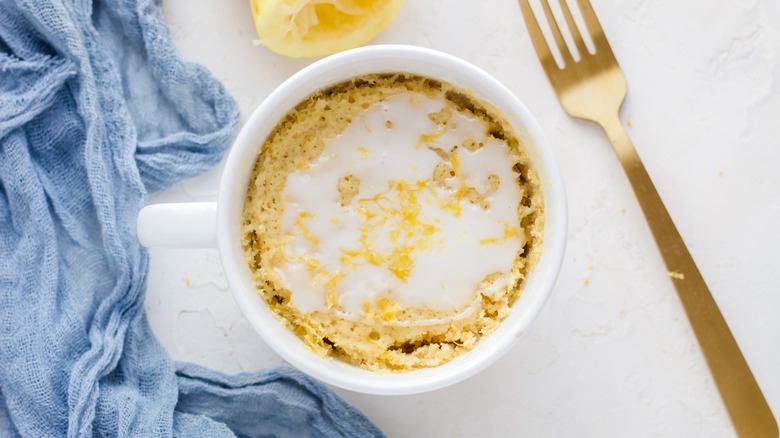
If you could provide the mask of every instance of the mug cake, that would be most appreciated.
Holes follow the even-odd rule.
[[[263,145],[253,168],[242,214],[241,245],[254,285],[277,319],[317,354],[377,372],[402,372],[441,365],[472,349],[481,340],[496,330],[522,291],[524,277],[534,267],[541,254],[544,223],[544,200],[539,178],[520,138],[500,111],[453,84],[406,73],[364,75],[318,90],[282,117]]]

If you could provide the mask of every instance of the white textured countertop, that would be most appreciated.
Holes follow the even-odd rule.
[[[569,202],[569,241],[563,269],[551,297],[539,317],[513,349],[491,367],[462,383],[426,394],[394,397],[372,396],[336,390],[391,436],[462,437],[477,436],[580,437],[732,437],[729,420],[626,178],[605,136],[596,125],[570,118],[560,107],[535,55],[517,3],[512,0],[408,0],[395,20],[370,44],[401,43],[431,47],[464,58],[491,73],[523,100],[549,136],[566,180]],[[780,4],[775,0],[730,0],[683,2],[676,0],[593,0],[595,9],[628,80],[628,95],[620,115],[648,170],[721,309],[776,416],[780,416],[780,108]],[[246,323],[228,291],[215,250],[152,250],[146,307],[153,330],[175,359],[194,362],[231,373],[279,365],[283,362]],[[253,43],[256,38],[247,0],[164,0],[164,14],[184,58],[207,66],[226,86],[241,106],[242,120],[282,81],[314,60],[287,59]],[[150,202],[216,200],[220,168],[150,197]]]

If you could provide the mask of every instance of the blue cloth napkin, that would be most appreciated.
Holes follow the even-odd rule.
[[[163,21],[158,4],[151,0],[0,0],[0,435],[40,437],[111,436],[381,436],[381,432],[362,415],[322,385],[290,368],[228,376],[190,364],[174,364],[150,331],[142,307],[148,268],[148,254],[136,241],[135,219],[149,191],[159,190],[214,166],[230,143],[239,116],[237,106],[221,86],[202,66],[181,62]]]

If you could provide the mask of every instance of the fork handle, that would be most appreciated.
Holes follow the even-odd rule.
[[[618,117],[601,124],[610,140],[629,179],[676,290],[684,308],[736,431],[740,437],[778,437],[778,427],[770,409],[731,332],[653,184]]]

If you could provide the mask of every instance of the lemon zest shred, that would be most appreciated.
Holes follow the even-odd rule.
[[[374,322],[376,318],[377,314],[376,313],[376,308],[372,307],[370,302],[366,301],[362,306],[362,309],[365,315],[364,316],[368,322]]]
[[[489,238],[480,240],[480,244],[484,245],[491,244],[498,244],[506,242],[513,237],[518,236],[519,232],[518,228],[510,225],[507,221],[503,221],[504,229],[503,236],[499,238]]]
[[[362,123],[366,130],[369,135],[370,133],[371,135],[372,131],[368,126],[365,119],[366,118],[362,118]]]
[[[414,149],[419,149],[423,144],[428,143],[433,143],[436,139],[440,137],[446,133],[446,128],[442,128],[430,134],[425,134],[421,135],[419,141],[414,147]]]
[[[344,274],[337,270],[332,274],[329,275],[329,277],[325,283],[325,285],[327,292],[327,300],[326,304],[328,309],[330,309],[336,305],[338,301],[337,292],[337,284],[340,280],[344,278]]]
[[[304,261],[303,262],[306,266],[306,271],[311,272],[319,268],[320,264],[319,260],[318,260],[314,258],[306,258],[302,260]]]
[[[294,235],[288,235],[282,238],[280,244],[279,248],[281,253],[284,258],[291,262],[296,263],[302,263],[305,259],[301,257],[292,256],[286,253],[284,249],[285,243],[293,239]]]
[[[363,160],[367,159],[368,155],[371,151],[368,149],[364,147],[359,147],[355,149],[360,152],[361,155],[360,156],[362,160]]]
[[[389,323],[393,323],[397,321],[396,313],[400,311],[404,308],[396,302],[384,296],[380,296],[376,301],[376,303],[381,311],[380,316],[385,322]]]
[[[300,212],[294,223],[301,231],[304,237],[308,240],[313,244],[316,245],[319,243],[319,239],[309,230],[303,222],[302,219],[307,218],[313,218],[318,216],[304,211]]]

